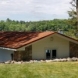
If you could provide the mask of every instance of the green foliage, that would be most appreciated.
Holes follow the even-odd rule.
[[[71,27],[67,24],[68,20],[62,20],[56,19],[48,21],[42,21],[32,22],[18,21],[10,20],[9,18],[5,21],[0,21],[0,31],[43,31],[50,30],[57,31],[59,29],[64,29],[65,31],[69,28]]]
[[[65,32],[63,33],[69,36],[69,33],[71,37],[72,35],[73,34],[71,30],[75,31],[73,30],[75,30],[75,26],[74,28],[72,21],[71,23],[71,19],[56,19],[52,20],[40,21],[31,22],[30,20],[30,22],[20,21],[10,20],[8,17],[6,21],[1,20],[0,23],[0,31],[21,31],[19,32],[24,31],[34,31],[32,32],[37,31],[57,31],[62,30]]]
[[[70,17],[71,23],[69,23],[75,27],[75,34],[78,39],[78,34],[77,36],[78,32],[78,0],[71,0],[70,4],[72,5],[72,9],[69,11],[68,12],[68,13]]]

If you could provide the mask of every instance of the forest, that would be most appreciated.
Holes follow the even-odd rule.
[[[60,31],[64,34],[75,38],[75,32],[76,26],[75,28],[74,22],[71,21],[71,19],[58,19],[48,20],[38,21],[34,21],[30,22],[32,21],[27,22],[23,21],[18,21],[12,20],[8,18],[4,21],[5,20],[1,20],[0,23],[0,31],[21,31],[19,32],[25,31],[29,32],[30,31],[34,32],[37,31],[41,32],[42,31],[55,31],[59,32]]]

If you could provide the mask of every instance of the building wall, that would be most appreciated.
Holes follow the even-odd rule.
[[[70,43],[70,57],[78,57],[78,44],[71,42]]]
[[[2,49],[0,49],[0,62],[4,62],[10,60],[11,60],[11,53],[13,53],[13,51]]]
[[[56,49],[57,51],[57,58],[64,58],[69,57],[69,41],[65,40],[65,39],[55,35],[51,36],[50,36],[41,40],[38,41],[32,44],[32,59],[46,59],[46,49],[52,49],[50,50]]]
[[[24,61],[28,61],[32,59],[32,45],[22,48],[21,49],[23,50],[15,51],[14,52],[14,60],[18,61],[22,61],[20,60]]]

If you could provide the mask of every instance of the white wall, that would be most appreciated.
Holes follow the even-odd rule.
[[[13,53],[13,51],[8,50],[4,49],[0,49],[0,62],[4,62],[10,60],[11,60],[11,53]]]
[[[54,35],[52,36],[50,36],[41,40],[38,41],[32,44],[32,59],[46,59],[46,54],[45,50],[48,49],[52,49],[50,50],[56,49],[57,51],[57,58],[64,58],[69,57],[69,41],[62,38],[58,36]],[[51,38],[51,37],[53,37],[52,41]]]

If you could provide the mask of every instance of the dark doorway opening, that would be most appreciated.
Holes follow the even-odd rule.
[[[12,52],[11,54],[11,59],[12,61],[14,56]]]
[[[50,56],[51,54],[50,50],[46,50],[46,59],[50,59]]]
[[[52,50],[52,58],[56,58],[56,50]]]

